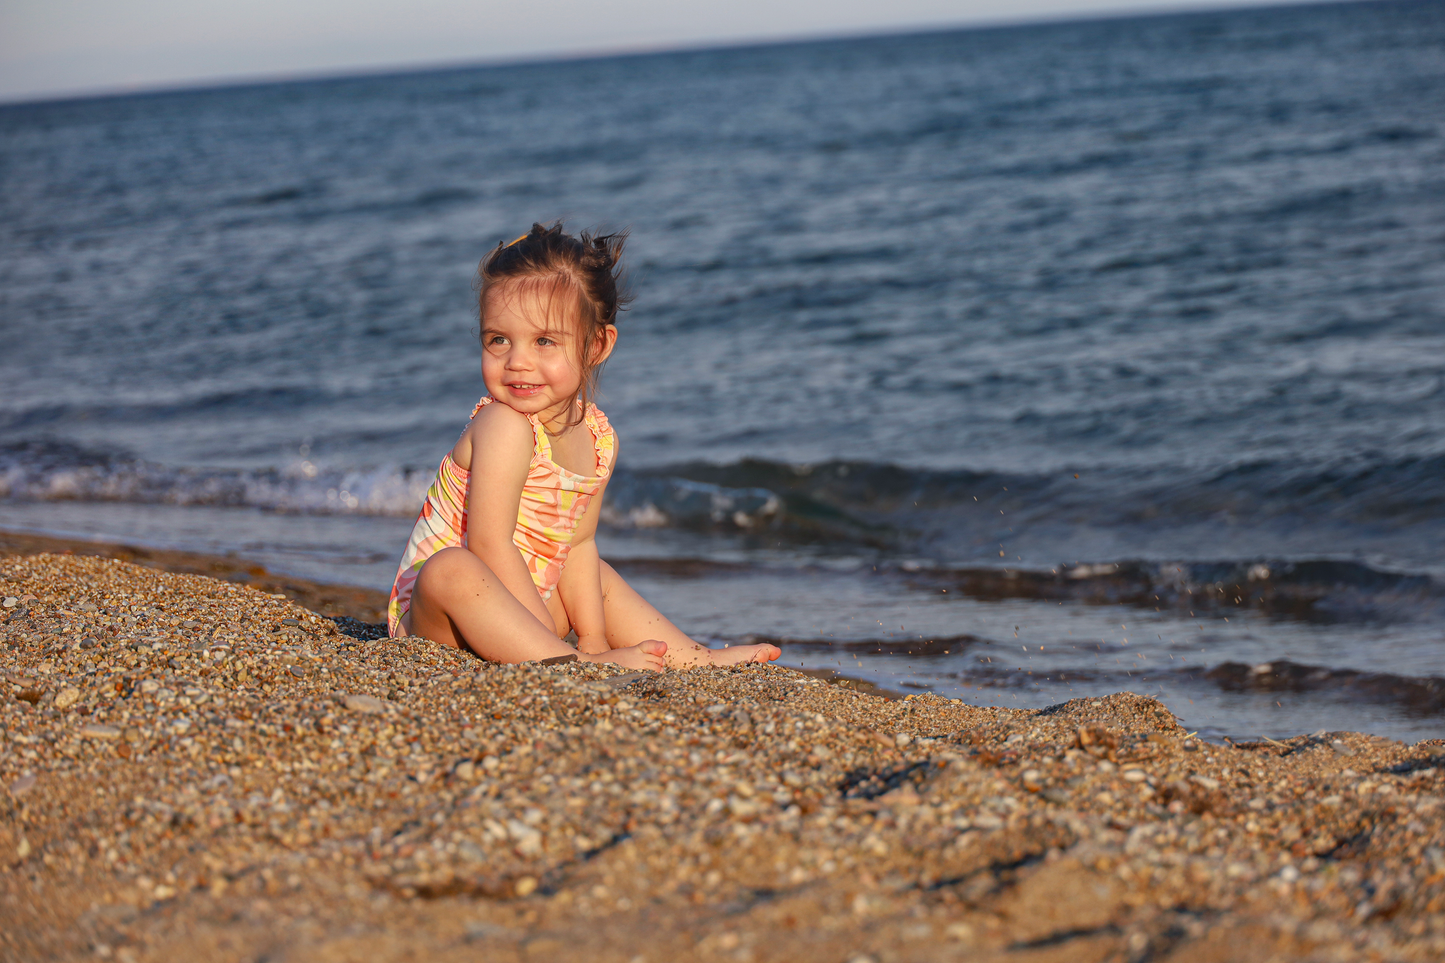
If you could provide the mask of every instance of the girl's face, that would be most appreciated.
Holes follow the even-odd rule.
[[[490,396],[527,415],[538,415],[545,426],[570,421],[567,409],[581,387],[584,371],[582,364],[582,323],[569,303],[563,310],[555,310],[570,300],[570,291],[540,292],[532,287],[505,287],[488,291],[482,328],[482,374]],[[592,347],[593,366],[606,359],[615,343],[616,327],[608,325]]]

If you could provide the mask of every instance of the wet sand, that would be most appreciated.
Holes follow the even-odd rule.
[[[385,592],[354,586],[326,584],[271,572],[257,562],[234,556],[222,556],[169,549],[150,548],[100,541],[91,541],[0,530],[0,555],[30,555],[46,553],[118,559],[138,565],[169,572],[204,575],[255,588],[264,592],[281,594],[316,613],[328,616],[343,616],[371,623],[384,622],[388,597]]]
[[[77,554],[0,554],[0,807],[0,955],[7,959],[266,960],[436,959],[653,961],[1160,960],[1439,960],[1445,951],[1445,742],[1406,745],[1355,733],[1316,733],[1278,742],[1215,746],[1189,737],[1160,703],[1127,693],[1036,710],[982,709],[928,694],[891,700],[771,665],[637,676],[585,664],[496,666],[418,640],[384,641],[348,591],[275,578],[259,587],[185,557],[169,572],[163,553],[132,554],[130,562]]]

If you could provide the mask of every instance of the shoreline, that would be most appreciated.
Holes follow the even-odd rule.
[[[107,541],[81,539],[0,529],[0,556],[50,554],[117,559],[128,563],[177,574],[202,575],[281,595],[318,614],[334,618],[348,618],[382,630],[384,635],[388,597],[385,593],[364,587],[320,582],[273,573],[260,564],[236,555],[214,555],[174,549],[159,549]],[[779,666],[813,678],[891,700],[904,698],[904,693],[831,669],[814,669]]]
[[[0,529],[0,555],[33,555],[45,553],[118,559],[133,564],[178,574],[204,575],[271,593],[279,593],[321,615],[346,617],[369,623],[385,623],[388,598],[386,593],[365,587],[319,582],[272,572],[258,563],[237,555],[215,555],[175,549],[153,548],[103,540],[91,540]]]
[[[1126,692],[1034,710],[977,707],[930,694],[888,700],[771,665],[641,675],[588,664],[501,666],[413,639],[371,640],[345,617],[330,618],[255,587],[86,555],[0,555],[0,804],[0,905],[7,907],[0,954],[29,959],[468,959],[553,960],[584,950],[599,961],[1028,961],[1436,960],[1445,947],[1445,741],[1402,743],[1346,732],[1219,746],[1191,739],[1160,702]]]

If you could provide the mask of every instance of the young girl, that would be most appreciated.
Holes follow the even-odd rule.
[[[489,253],[479,268],[483,379],[488,393],[473,410],[471,422],[439,467],[400,564],[389,603],[389,633],[394,637],[410,634],[469,649],[484,659],[513,663],[568,655],[640,669],[774,660],[781,652],[768,644],[710,650],[677,629],[599,558],[594,538],[603,495],[617,456],[617,437],[604,415],[591,401],[598,369],[616,346],[616,313],[626,301],[617,284],[624,235],[571,237],[558,223],[549,228],[535,223],[529,233]],[[561,640],[572,630],[577,634],[577,650]]]

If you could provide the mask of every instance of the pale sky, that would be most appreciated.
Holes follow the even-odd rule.
[[[283,78],[450,64],[479,63],[785,39],[839,36],[1116,13],[1243,5],[1250,0],[863,0],[591,0],[249,0],[243,3],[209,0],[0,0],[0,102],[76,93],[97,93],[254,79]]]

